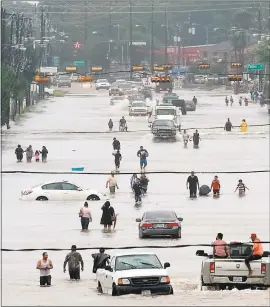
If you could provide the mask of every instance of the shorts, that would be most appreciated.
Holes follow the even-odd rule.
[[[145,159],[141,160],[140,161],[140,166],[142,167],[146,167],[147,165],[147,160]]]
[[[47,275],[49,276],[40,276],[40,286],[46,286],[44,285],[51,286],[51,275]]]
[[[220,191],[219,189],[214,189],[213,192],[214,195],[219,195]]]
[[[113,186],[111,186],[109,187],[110,193],[114,194],[115,192],[115,188],[117,187]]]

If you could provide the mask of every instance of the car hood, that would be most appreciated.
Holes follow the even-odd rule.
[[[163,269],[135,269],[119,271],[116,271],[116,275],[119,277],[123,278],[132,277],[138,277],[157,276],[167,276],[168,274],[167,270],[162,268]]]
[[[163,125],[159,125],[157,126],[153,126],[153,130],[158,130],[162,129],[167,130],[173,130],[177,128],[169,126]]]
[[[143,107],[141,107],[131,106],[131,109],[142,110],[143,111],[147,110],[147,106]]]

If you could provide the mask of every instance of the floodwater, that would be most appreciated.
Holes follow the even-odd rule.
[[[198,128],[202,139],[200,148],[196,150],[190,145],[185,150],[179,136],[176,142],[153,142],[146,118],[129,118],[126,103],[110,106],[107,92],[94,93],[95,97],[71,97],[57,98],[41,103],[19,120],[10,130],[3,133],[3,171],[14,170],[68,172],[75,166],[85,166],[85,172],[108,172],[113,170],[112,141],[115,135],[121,142],[123,160],[121,166],[121,172],[139,172],[139,162],[136,154],[141,144],[149,151],[148,171],[162,171],[197,172],[201,184],[210,184],[215,172],[228,171],[269,170],[269,127],[250,127],[247,133],[242,134],[237,127],[230,134],[219,128],[203,129],[210,127],[223,127],[228,116],[234,125],[239,125],[244,117],[249,124],[267,124],[269,120],[266,109],[257,105],[241,106],[226,107],[222,93],[178,91],[183,98],[190,99],[196,94],[199,102],[196,112],[190,112],[182,118],[182,128]],[[207,244],[213,242],[217,233],[222,232],[226,241],[248,241],[251,233],[256,232],[262,241],[269,241],[269,173],[233,174],[220,174],[221,196],[218,200],[210,197],[189,200],[185,184],[188,174],[149,174],[149,191],[140,209],[134,208],[134,199],[129,186],[130,175],[117,175],[119,189],[111,202],[118,215],[116,231],[110,234],[103,234],[100,223],[102,202],[90,202],[93,218],[90,233],[81,233],[78,212],[83,203],[77,202],[28,202],[19,200],[21,190],[53,180],[69,180],[80,186],[106,192],[107,175],[81,175],[23,174],[17,173],[2,175],[2,206],[3,248],[69,248],[72,244],[88,248],[157,245],[169,246],[180,244]],[[64,274],[62,268],[66,251],[49,252],[49,258],[53,261],[52,280],[53,286],[49,288],[39,288],[39,272],[34,268],[43,251],[23,252],[2,252],[2,300],[3,305],[37,306],[108,305],[113,306],[142,305],[191,305],[269,306],[269,291],[200,291],[199,286],[201,258],[195,256],[196,247],[173,249],[152,249],[162,261],[171,263],[169,271],[174,289],[174,296],[148,297],[132,295],[111,298],[97,293],[95,277],[92,273],[92,250],[81,252],[85,262],[85,271],[81,273],[81,281],[77,283],[68,281],[68,273]],[[182,239],[139,239],[136,218],[141,217],[146,209],[170,208],[183,218]],[[45,145],[49,150],[48,163],[16,164],[14,151],[18,143],[26,148],[30,143],[35,151]],[[115,123],[114,129],[118,130],[118,121],[124,114],[127,119],[130,133],[108,132],[107,124],[110,117]],[[234,192],[237,182],[241,178],[250,190],[245,197],[240,199]],[[207,170],[214,174],[199,174]]]

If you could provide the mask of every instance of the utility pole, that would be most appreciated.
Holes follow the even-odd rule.
[[[168,23],[167,8],[167,4],[165,4],[165,64],[168,64],[168,49],[167,51],[168,47]]]
[[[6,20],[6,12],[4,8],[2,6],[1,8],[1,47],[2,45],[1,50],[1,57],[4,61],[5,56],[4,58],[5,53],[6,55],[5,49],[7,46],[5,44],[6,40],[5,39]]]
[[[177,36],[176,34],[177,40],[177,65],[179,68],[181,64],[180,61],[180,53],[181,43],[180,30],[180,26],[181,25],[177,24]]]
[[[109,22],[108,27],[109,25],[108,31],[109,35],[108,44],[108,68],[110,72],[111,58],[111,49],[112,33],[112,6],[110,6],[109,18]],[[118,30],[119,32],[119,29]]]
[[[129,49],[130,67],[130,80],[132,80],[133,74],[132,74],[133,56],[133,37],[132,25],[133,27],[132,18],[132,0],[130,0],[129,3],[129,35]]]
[[[258,9],[258,23],[259,37],[260,42],[262,38],[262,19],[261,8],[261,4],[260,2]],[[263,77],[262,71],[259,71],[259,90],[261,93],[262,89],[262,75]],[[248,46],[247,47],[248,49]]]
[[[88,68],[87,61],[87,51],[88,45],[87,47],[88,37],[88,15],[87,0],[85,0],[84,3],[85,14],[84,15],[84,47],[83,45],[84,51],[84,58],[85,64],[84,62],[85,70],[85,75],[86,75],[88,71],[87,66]]]
[[[40,27],[41,25],[40,33],[41,37],[40,44],[40,68],[42,65],[43,58],[44,56],[44,46],[45,28],[45,21],[44,12],[44,8],[42,5],[41,12],[41,21]],[[42,99],[44,98],[44,84],[40,83],[39,86],[39,98]]]
[[[153,54],[154,46],[154,4],[153,0],[152,0],[151,9],[151,45],[150,58],[151,72],[153,72],[154,60],[154,52]]]

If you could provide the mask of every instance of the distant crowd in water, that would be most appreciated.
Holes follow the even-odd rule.
[[[36,150],[35,153],[31,145],[29,145],[26,150],[22,150],[24,149],[20,146],[22,145],[17,145],[19,146],[15,149],[15,153],[17,160],[17,162],[22,162],[23,158],[23,154],[26,153],[26,160],[28,163],[32,162],[33,157],[34,158],[36,162],[40,162],[40,156],[41,154],[41,159],[43,163],[47,162],[47,159],[48,151],[46,147],[47,146],[42,146],[42,149],[40,150]]]

